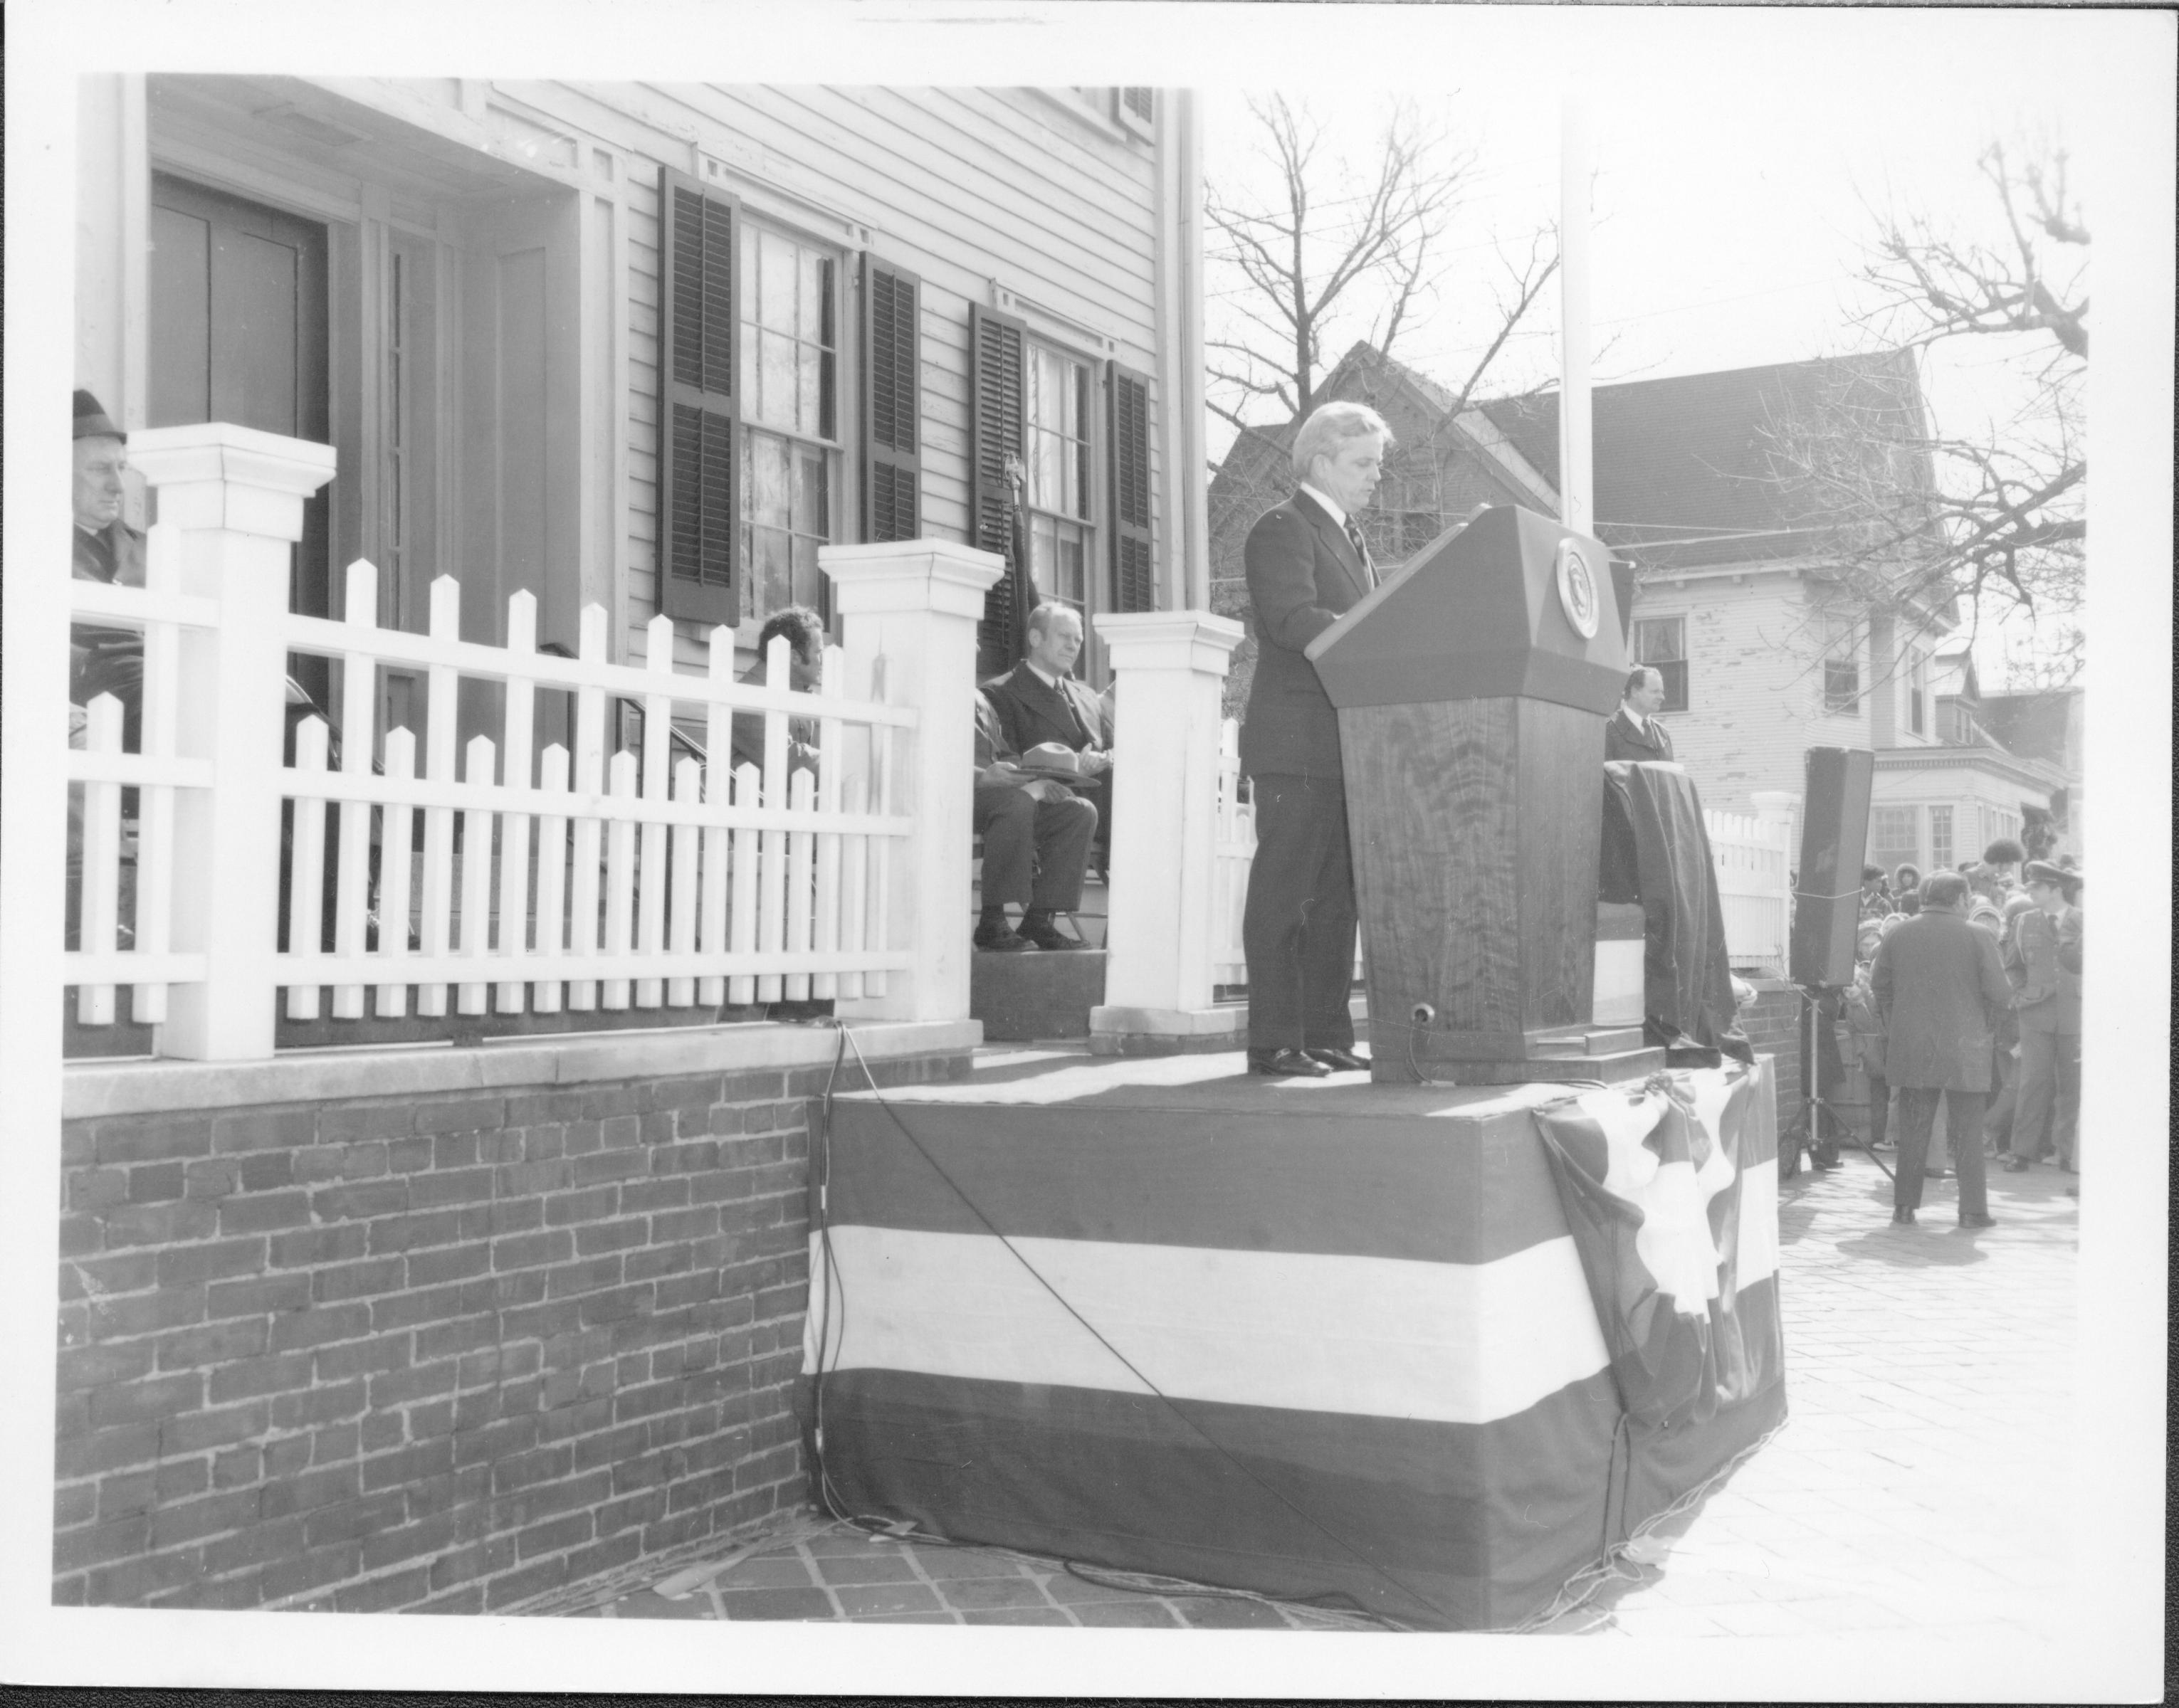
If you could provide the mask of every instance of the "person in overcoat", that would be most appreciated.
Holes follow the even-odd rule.
[[[1997,1021],[2013,999],[1995,939],[1966,918],[1967,884],[1956,873],[1937,872],[1924,881],[1921,911],[1888,934],[1879,947],[1869,982],[1878,1015],[1884,1025],[1886,1079],[1899,1094],[1898,1165],[1894,1184],[1894,1223],[1912,1224],[1920,1202],[1930,1135],[1939,1096],[1946,1101],[1947,1132],[1954,1136],[1962,1226],[1990,1227],[1980,1134],[1993,1079],[1994,1039]]]
[[[1623,687],[1622,702],[1607,721],[1605,761],[1669,762],[1675,758],[1670,734],[1655,718],[1666,698],[1661,673],[1651,666],[1637,666],[1629,673]]]
[[[1257,844],[1250,871],[1242,934],[1249,972],[1249,1070],[1275,1076],[1313,1076],[1359,1069],[1349,1005],[1357,921],[1337,715],[1304,649],[1376,583],[1357,517],[1375,490],[1391,435],[1382,417],[1365,405],[1335,401],[1315,410],[1298,431],[1291,454],[1298,491],[1258,518],[1245,543],[1244,560],[1257,655],[1239,742],[1242,769],[1251,780]]]
[[[2017,920],[2010,971],[2017,994],[2020,1054],[2016,1115],[2008,1171],[2023,1171],[2031,1165],[2047,1138],[2059,1168],[2073,1173],[2080,1088],[2081,983],[2077,970],[2068,972],[2060,958],[2067,928],[2078,932],[2078,916],[2066,902],[2061,868],[2039,860],[2024,869],[2031,906]]]

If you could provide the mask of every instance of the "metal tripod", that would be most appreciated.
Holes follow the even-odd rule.
[[[1829,1114],[1836,1128],[1844,1131],[1852,1147],[1862,1150],[1889,1178],[1896,1180],[1896,1174],[1861,1135],[1859,1130],[1820,1095],[1819,1028],[1823,1022],[1822,996],[1841,987],[1802,984],[1797,986],[1804,1008],[1803,1098],[1804,1111],[1804,1147],[1812,1152],[1817,1141],[1819,1114]]]

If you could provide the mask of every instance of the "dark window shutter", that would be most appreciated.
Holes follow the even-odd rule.
[[[862,494],[864,541],[875,542],[914,539],[919,533],[919,329],[920,282],[916,276],[866,255],[864,259],[864,402]]]
[[[1149,384],[1145,377],[1112,363],[1108,387],[1111,474],[1112,547],[1111,609],[1117,612],[1139,612],[1157,610],[1151,532]]]
[[[973,499],[972,544],[1008,558],[1009,572],[990,589],[978,632],[978,674],[980,679],[1008,670],[1022,657],[1022,631],[1027,615],[1028,567],[1015,549],[1013,494],[1006,473],[1006,459],[1024,457],[1025,326],[1022,321],[971,303],[970,309]]]
[[[1123,111],[1133,116],[1146,125],[1152,122],[1154,108],[1154,90],[1149,86],[1125,86],[1119,90],[1120,102]]]
[[[738,351],[734,301],[738,199],[668,168],[661,168],[660,367],[657,549],[659,609],[670,616],[706,625],[738,621]]]

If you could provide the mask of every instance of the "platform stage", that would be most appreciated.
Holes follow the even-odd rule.
[[[984,1061],[967,1082],[837,1097],[812,1203],[811,1296],[806,1345],[828,1497],[843,1514],[913,1522],[936,1535],[1300,1599],[1330,1598],[1418,1628],[1503,1629],[1549,1604],[1568,1577],[1762,1437],[1785,1413],[1777,1289],[1776,1114],[1768,1063],[1681,1076],[1681,1105],[1721,1130],[1686,1178],[1633,1157],[1636,1173],[1673,1186],[1679,1210],[1620,1210],[1600,1185],[1575,1218],[1589,1230],[1578,1248],[1533,1109],[1580,1089],[1559,1084],[1476,1089],[1249,1079],[1239,1054],[1111,1059],[1028,1051]],[[1690,1249],[1725,1288],[1671,1330],[1672,1300],[1643,1292],[1637,1248],[1688,1292]],[[1603,1184],[1605,1148],[1593,1125],[1558,1147],[1562,1173],[1587,1145]],[[1686,1366],[1691,1322],[1720,1380]],[[1676,1382],[1698,1402],[1659,1409],[1658,1382]],[[1609,1163],[1616,1191],[1629,1167],[1622,1135]]]

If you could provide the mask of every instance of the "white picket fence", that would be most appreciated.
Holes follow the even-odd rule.
[[[338,661],[342,763],[329,770],[327,723],[304,722],[277,791],[294,807],[286,884],[289,930],[272,974],[292,1019],[316,1019],[325,988],[335,1019],[406,1014],[463,1013],[696,1008],[787,999],[880,996],[909,952],[891,945],[887,866],[915,824],[889,797],[895,739],[918,723],[914,708],[847,698],[841,651],[829,648],[815,695],[788,690],[786,641],[774,641],[763,686],[735,683],[732,630],[712,631],[705,675],[674,671],[672,621],[654,620],[642,669],[606,662],[606,612],[594,605],[582,613],[575,659],[535,651],[536,601],[525,591],[510,598],[504,648],[459,640],[459,586],[449,578],[433,583],[426,635],[378,628],[376,569],[360,560],[347,572],[345,620],[280,616],[280,645]],[[171,988],[206,977],[204,955],[170,953],[174,886],[198,876],[176,869],[176,792],[218,790],[210,763],[176,757],[182,630],[218,627],[221,606],[178,593],[176,530],[152,529],[145,588],[72,582],[74,617],[145,634],[141,753],[121,753],[121,706],[101,695],[67,774],[83,791],[80,948],[64,958],[84,1024],[112,1022],[118,985],[132,985],[132,1018],[163,1021]],[[405,727],[385,733],[375,770],[371,720],[381,671],[417,671],[427,682],[425,750]],[[477,734],[457,755],[458,691],[464,677],[502,685],[499,740]],[[532,749],[539,691],[574,695],[573,746]],[[605,753],[607,698],[635,698],[645,709],[643,752]],[[123,918],[122,788],[140,788],[133,918]],[[735,713],[763,718],[763,764],[729,768]],[[681,712],[700,722],[705,762],[672,758],[668,728]],[[816,769],[788,767],[790,721],[814,725]],[[420,813],[422,851],[408,857]]]
[[[1217,788],[1212,835],[1212,976],[1214,987],[1243,988],[1248,981],[1242,931],[1249,871],[1256,843],[1253,804],[1242,799],[1238,720],[1228,718],[1221,725]]]
[[[1729,960],[1733,966],[1781,972],[1787,964],[1791,903],[1788,839],[1791,819],[1785,814],[1753,815],[1704,808],[1704,816],[1719,889]]]

